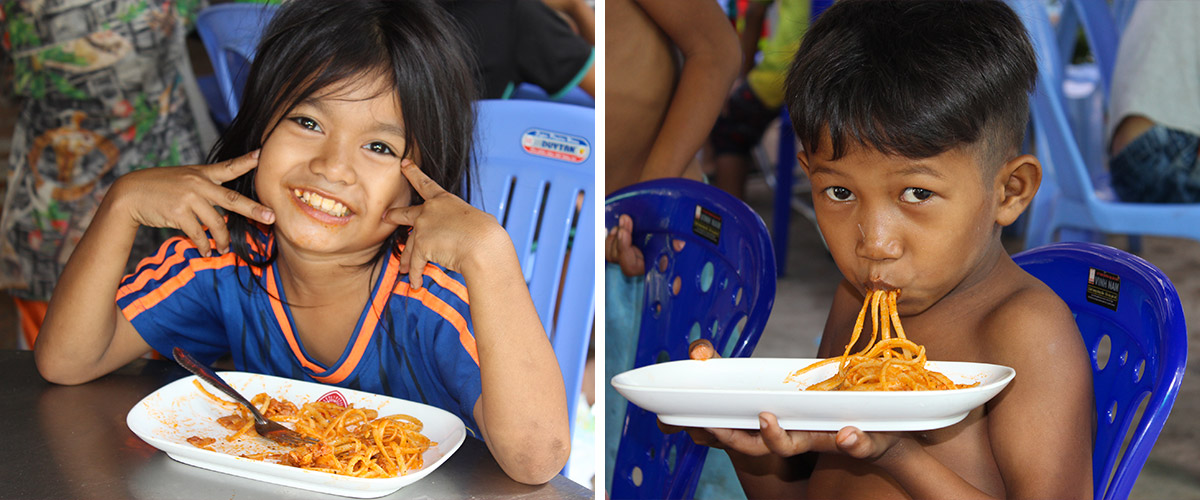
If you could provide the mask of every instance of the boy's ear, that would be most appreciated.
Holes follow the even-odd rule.
[[[1034,156],[1026,154],[1015,157],[1004,164],[997,173],[996,182],[997,195],[999,199],[996,215],[996,222],[1002,226],[1007,226],[1015,222],[1019,215],[1028,207],[1039,188],[1042,176],[1042,168],[1039,160]]]
[[[798,162],[806,175],[810,175],[809,159],[806,151],[802,150],[798,152],[797,157]]]

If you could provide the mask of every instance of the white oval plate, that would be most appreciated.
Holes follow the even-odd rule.
[[[219,372],[220,376],[247,398],[264,392],[275,398],[289,400],[298,405],[324,398],[336,399],[338,394],[347,403],[357,408],[377,409],[380,415],[407,414],[420,419],[424,425],[422,433],[437,444],[423,453],[424,468],[402,476],[370,479],[344,476],[244,458],[238,455],[286,449],[260,437],[241,438],[231,442],[224,440],[231,432],[218,424],[215,419],[235,412],[218,404],[200,392],[194,385],[195,376],[186,377],[161,388],[140,401],[127,415],[127,425],[140,438],[182,463],[246,478],[325,493],[358,498],[374,498],[389,494],[428,475],[453,454],[464,441],[466,433],[465,426],[457,416],[433,406],[370,393],[303,381],[243,372]],[[191,436],[216,437],[212,451],[195,447],[186,441]],[[229,399],[205,383],[205,388],[219,397]]]
[[[673,425],[691,427],[759,429],[758,414],[764,410],[777,416],[782,427],[789,430],[835,431],[849,425],[868,431],[914,431],[940,428],[958,423],[973,409],[985,403],[1002,390],[1016,374],[1012,368],[998,365],[962,362],[927,362],[927,369],[941,372],[956,383],[981,383],[973,388],[937,391],[800,391],[804,387],[828,378],[838,369],[833,363],[806,373],[795,382],[784,381],[791,374],[819,359],[722,358],[703,361],[686,360],[667,362],[638,368],[616,375],[611,382],[615,389],[635,405],[657,414],[662,422]]]

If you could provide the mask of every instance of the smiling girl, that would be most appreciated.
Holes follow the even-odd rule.
[[[265,33],[249,75],[243,107],[205,165],[145,169],[120,178],[106,196],[56,288],[36,353],[39,370],[48,381],[66,384],[84,383],[110,372],[152,349],[164,353],[181,346],[206,363],[230,353],[237,369],[332,384],[432,404],[457,414],[512,478],[527,483],[545,483],[564,466],[569,450],[566,398],[557,362],[530,298],[510,239],[495,219],[464,202],[470,183],[474,87],[461,38],[440,8],[428,2],[372,0],[337,2],[294,0],[279,11]],[[177,228],[187,236],[171,239],[123,279],[123,267],[139,226]]]

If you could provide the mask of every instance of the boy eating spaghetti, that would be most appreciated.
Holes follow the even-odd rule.
[[[818,226],[844,279],[837,288],[818,354],[826,358],[865,348],[866,334],[847,347],[864,299],[876,290],[900,290],[895,307],[909,340],[926,348],[930,360],[994,363],[1015,368],[1017,376],[1003,392],[953,426],[922,432],[865,432],[850,426],[835,432],[784,431],[771,413],[760,414],[760,430],[687,429],[695,441],[728,450],[747,496],[802,498],[1091,498],[1092,387],[1088,357],[1070,311],[1051,289],[1015,265],[1001,244],[1001,228],[1013,223],[1035,195],[1041,179],[1040,162],[1020,150],[1037,69],[1035,56],[1019,18],[1001,1],[925,1],[892,2],[843,0],[828,8],[805,35],[786,82],[787,104],[803,150],[798,159],[811,179]]]

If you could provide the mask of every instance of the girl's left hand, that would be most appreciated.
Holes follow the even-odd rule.
[[[400,261],[400,272],[410,275],[410,286],[421,289],[423,270],[428,262],[436,262],[450,269],[466,274],[466,270],[489,253],[493,243],[499,244],[507,240],[507,234],[492,216],[470,205],[460,198],[448,192],[421,171],[415,163],[406,159],[401,164],[402,171],[417,193],[425,200],[423,204],[391,209],[384,213],[384,221],[411,227]],[[497,240],[502,235],[506,240]]]

